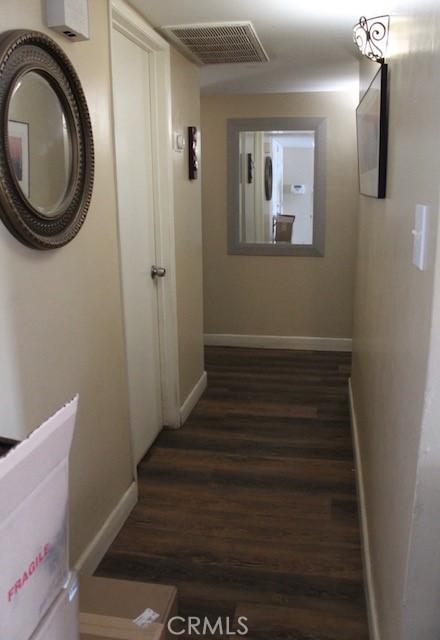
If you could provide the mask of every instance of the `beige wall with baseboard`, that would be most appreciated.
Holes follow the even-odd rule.
[[[360,197],[360,207],[354,332],[353,386],[363,467],[371,558],[381,640],[433,640],[440,635],[440,616],[438,612],[440,533],[440,503],[438,497],[440,445],[438,434],[440,417],[438,356],[440,265],[434,266],[439,202],[440,151],[440,85],[437,80],[440,63],[440,8],[437,1],[431,0],[416,5],[408,0],[399,0],[392,18],[389,47],[390,113],[387,198],[383,200]],[[422,272],[412,265],[412,231],[416,203],[429,204],[431,214],[428,269]],[[367,86],[372,74],[371,62],[361,64],[361,88]],[[432,302],[435,291],[437,301],[436,314],[432,317]]]
[[[56,251],[40,252],[23,247],[0,223],[0,378],[2,417],[0,436],[21,439],[76,393],[80,393],[79,415],[71,456],[71,559],[73,564],[100,529],[133,480],[128,412],[128,397],[121,303],[112,124],[109,25],[109,3],[104,0],[89,2],[91,41],[72,43],[43,26],[40,0],[4,0],[0,10],[3,29],[28,28],[45,32],[57,41],[72,61],[82,82],[90,110],[94,134],[96,175],[91,208],[83,228],[71,244]],[[201,181],[189,182],[187,175],[187,152],[174,155],[174,182],[176,205],[176,258],[179,334],[180,398],[184,401],[203,373],[201,218]],[[200,123],[199,70],[179,54],[171,50],[173,128],[182,129]]]
[[[181,153],[173,151],[175,222],[178,323],[180,396],[182,405],[199,380],[204,371],[203,337],[203,275],[201,219],[201,177],[200,172],[197,180],[190,181],[188,177],[188,147]],[[198,68],[171,47],[172,118],[174,132],[183,134],[188,144],[187,131],[188,126],[200,127],[200,73]]]
[[[202,188],[204,268],[205,333],[295,336],[351,337],[353,273],[357,202],[357,170],[354,110],[358,96],[354,93],[293,93],[287,94],[232,95],[202,96],[203,183]],[[227,168],[226,143],[228,118],[263,117],[269,116],[328,117],[327,142],[327,214],[326,249],[324,258],[300,257],[234,256],[227,254]]]
[[[71,455],[71,562],[75,562],[99,530],[133,480],[128,421],[128,404],[121,307],[116,218],[115,181],[111,121],[108,4],[105,0],[94,0],[90,3],[91,41],[73,44],[46,28],[42,21],[42,9],[40,0],[3,0],[0,10],[2,29],[29,28],[46,32],[57,41],[66,52],[78,72],[87,98],[93,125],[96,159],[96,176],[90,212],[80,233],[70,244],[58,250],[42,252],[23,247],[0,222],[0,381],[2,414],[0,435],[22,438],[79,391],[80,396],[79,415]]]

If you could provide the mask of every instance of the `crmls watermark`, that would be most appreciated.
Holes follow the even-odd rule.
[[[207,617],[201,618],[197,616],[190,616],[186,618],[179,616],[173,616],[168,622],[168,630],[170,634],[175,636],[186,635],[209,637],[209,635],[236,636],[246,636],[249,630],[247,624],[248,619],[242,615],[237,619],[235,628],[233,628],[234,624],[234,620],[228,617],[220,617],[215,620],[211,620]]]

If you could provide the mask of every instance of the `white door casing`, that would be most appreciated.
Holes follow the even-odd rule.
[[[118,192],[118,222],[121,274],[129,393],[130,416],[134,457],[136,464],[142,459],[162,428],[161,372],[158,318],[158,289],[163,283],[153,281],[149,273],[152,265],[157,262],[154,226],[153,172],[151,146],[150,90],[149,58],[150,54],[116,30],[113,35],[113,69],[115,140]]]
[[[130,403],[130,415],[135,463],[139,461],[163,425],[180,427],[179,408],[176,284],[175,273],[174,214],[171,145],[171,103],[169,45],[133,10],[123,0],[113,0],[111,16],[113,90],[115,126],[115,151],[117,174],[122,293],[124,312]],[[166,277],[154,282],[149,274],[153,263],[167,268]],[[135,76],[141,79],[134,83]]]

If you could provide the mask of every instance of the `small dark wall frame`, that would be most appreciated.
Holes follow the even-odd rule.
[[[356,110],[359,181],[359,190],[361,195],[382,199],[386,198],[387,160],[388,134],[388,68],[387,64],[382,64],[360,102]]]
[[[253,160],[252,153],[247,153],[247,184],[251,184],[253,183],[254,169],[254,164]]]
[[[199,164],[197,152],[198,134],[197,127],[193,126],[188,127],[188,132],[189,168],[189,179],[194,180],[198,178],[198,170]]]
[[[266,156],[265,160],[264,169],[264,181],[265,197],[266,201],[271,201],[273,193],[273,168],[272,159],[270,156]]]
[[[33,248],[44,250],[61,247],[71,241],[78,233],[87,215],[92,195],[94,175],[94,152],[92,128],[86,100],[79,78],[65,53],[51,38],[37,31],[16,30],[3,33],[0,38],[0,217],[11,233],[22,243]],[[8,133],[8,121],[9,105],[14,88],[23,76],[31,71],[41,75],[50,85],[58,97],[63,108],[72,142],[72,171],[65,197],[53,216],[47,217],[34,208],[19,187],[10,159]]]

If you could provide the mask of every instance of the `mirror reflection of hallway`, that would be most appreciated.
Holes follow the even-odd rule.
[[[240,139],[240,242],[247,243],[312,245],[313,241],[313,233],[315,138],[315,131],[241,131]],[[271,167],[269,180],[267,166]]]

